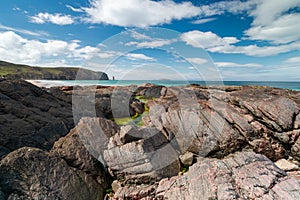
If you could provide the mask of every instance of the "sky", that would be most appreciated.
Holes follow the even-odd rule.
[[[173,0],[72,0],[51,0],[46,1],[36,0],[1,0],[0,5],[0,60],[26,65],[50,67],[77,67],[106,72],[110,78],[123,79],[134,79],[155,80],[160,79],[209,80],[264,81],[300,81],[300,0],[228,0],[224,1],[210,0],[185,1]]]

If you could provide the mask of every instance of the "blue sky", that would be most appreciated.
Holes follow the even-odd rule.
[[[118,79],[169,79],[210,80],[243,80],[300,81],[300,0],[280,0],[216,1],[200,0],[196,1],[146,0],[68,0],[47,1],[33,0],[29,1],[19,0],[1,0],[0,5],[0,60],[17,63],[39,66],[57,67],[62,66],[69,67],[73,66],[87,68],[98,71],[106,71],[110,77],[114,76]]]

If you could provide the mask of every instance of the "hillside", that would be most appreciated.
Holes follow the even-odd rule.
[[[97,72],[85,69],[81,69],[80,77],[76,77],[78,72],[79,68],[75,68],[59,67],[58,68],[34,67],[26,65],[22,65],[10,63],[8,62],[0,61],[0,77],[4,77],[14,79],[40,80],[46,79],[47,80],[73,80],[77,79],[82,80],[108,80],[108,77],[106,73],[101,72]]]

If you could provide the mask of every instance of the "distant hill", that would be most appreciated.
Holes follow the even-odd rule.
[[[81,80],[108,80],[108,77],[106,73],[102,72],[97,72],[86,69],[80,69],[80,76],[77,77],[77,73],[79,69],[80,68],[76,68],[60,67],[56,68],[38,67],[31,67],[33,66],[15,64],[3,61],[0,61],[0,77],[3,77],[12,79],[16,79],[39,80],[76,80],[74,79]]]

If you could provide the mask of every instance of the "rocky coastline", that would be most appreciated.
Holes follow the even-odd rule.
[[[68,199],[72,200],[95,199],[180,199],[184,200],[217,199],[300,199],[300,91],[294,91],[269,87],[245,86],[207,87],[196,85],[169,87],[147,84],[136,86],[101,86],[40,88],[26,81],[0,79],[0,200],[5,199],[13,200],[22,199]]]

